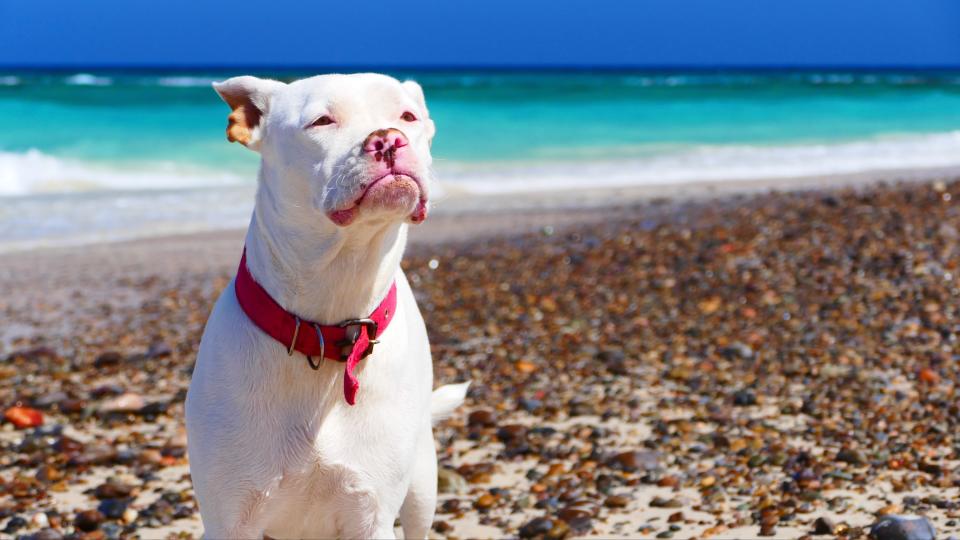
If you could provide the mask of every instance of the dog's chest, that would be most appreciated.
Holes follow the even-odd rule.
[[[340,537],[343,530],[344,521],[375,499],[376,491],[371,483],[365,480],[358,470],[348,465],[325,463],[318,459],[313,465],[286,473],[280,481],[275,491],[270,494],[271,517],[265,532],[272,537]]]
[[[364,437],[354,438],[344,432],[343,419],[329,419],[329,429],[319,429],[313,442],[288,447],[284,472],[272,492],[268,495],[271,519],[266,531],[270,537],[337,537],[342,534],[345,521],[361,516],[377,515],[382,508],[399,508],[404,494],[409,480],[405,472],[409,469],[404,463],[413,459],[413,448],[403,444],[377,444]]]

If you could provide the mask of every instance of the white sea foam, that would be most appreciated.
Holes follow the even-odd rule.
[[[212,83],[217,81],[218,79],[210,77],[190,76],[172,76],[168,77],[161,77],[156,80],[156,84],[160,86],[175,87],[209,87]]]
[[[610,148],[594,149],[587,147],[571,150],[546,150],[548,158],[526,161],[482,162],[454,162],[437,159],[436,168],[443,182],[474,193],[495,193],[584,188],[584,178],[593,187],[614,187],[634,185],[664,185],[695,182],[787,178],[891,170],[960,166],[960,131],[945,133],[886,137],[832,144],[754,145],[665,145],[620,148],[618,154],[644,156],[619,160],[599,158],[591,154],[610,156]],[[39,194],[112,190],[130,191],[228,186],[253,183],[253,176],[244,177],[236,173],[166,162],[148,162],[122,165],[66,159],[31,150],[24,153],[0,152],[0,197]]]
[[[99,76],[87,73],[79,73],[66,78],[64,82],[68,85],[79,86],[110,86],[114,81],[109,77]]]
[[[35,150],[22,153],[0,152],[0,197],[19,196],[36,194],[112,190],[148,190],[190,188],[242,184],[244,179],[235,174],[184,166],[171,163],[142,163],[134,165],[116,165],[58,158]]]
[[[646,157],[626,160],[587,160],[590,150],[586,148],[576,152],[577,160],[558,160],[522,163],[472,164],[441,162],[437,167],[442,179],[466,191],[481,194],[551,190],[571,188],[664,185],[698,182],[791,178],[892,170],[953,167],[960,166],[960,131],[946,133],[887,137],[833,144],[800,144],[776,146],[724,145],[688,147],[664,146],[663,151]]]
[[[0,86],[16,86],[22,83],[19,77],[11,75],[6,76],[0,76]]]

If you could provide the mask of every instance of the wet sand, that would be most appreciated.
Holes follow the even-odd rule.
[[[470,379],[474,384],[463,410],[436,428],[442,471],[435,537],[629,537],[796,538],[814,532],[817,518],[831,520],[834,533],[860,538],[880,514],[925,514],[942,537],[958,533],[957,383],[957,267],[960,262],[960,183],[919,178],[903,184],[831,189],[829,178],[805,191],[667,200],[623,197],[620,204],[493,206],[487,211],[458,213],[453,202],[414,233],[404,264],[430,329],[437,384]],[[0,430],[0,528],[8,536],[37,533],[94,537],[198,535],[201,529],[189,485],[182,426],[183,402],[198,341],[212,303],[233,274],[244,235],[235,231],[8,254],[0,257],[3,360],[0,364],[0,405],[27,405],[45,415],[40,429],[18,429],[8,420]]]

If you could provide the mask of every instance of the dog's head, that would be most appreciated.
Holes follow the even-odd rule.
[[[436,128],[429,117],[421,87],[413,81],[400,82],[392,77],[375,74],[317,76],[288,84],[249,76],[235,77],[213,86],[231,109],[226,137],[262,154],[263,168],[274,173],[261,175],[262,181],[274,183],[269,187],[281,204],[309,205],[336,226],[345,227],[355,223],[393,221],[422,222],[426,217],[432,178],[430,144]]]

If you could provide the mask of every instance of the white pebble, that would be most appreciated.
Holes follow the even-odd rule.
[[[33,527],[40,529],[49,527],[49,520],[47,515],[43,512],[38,512],[32,516],[30,521]]]

